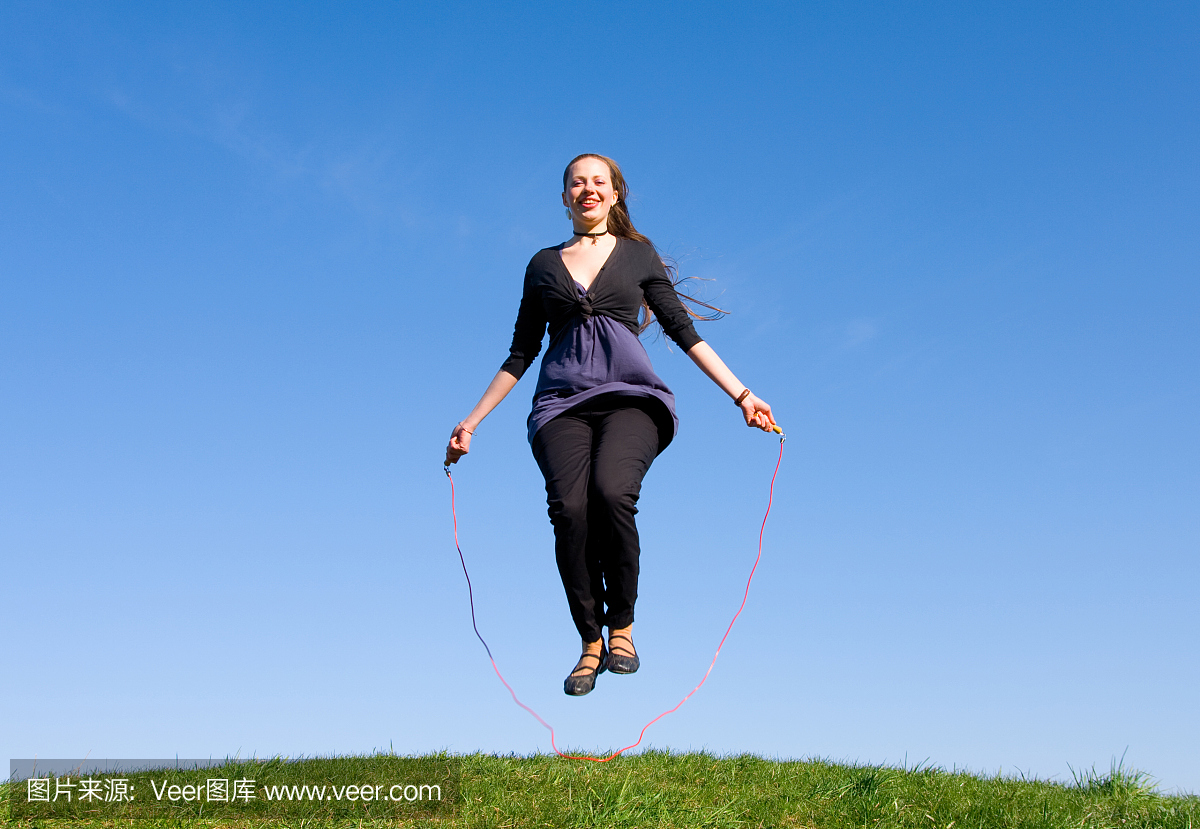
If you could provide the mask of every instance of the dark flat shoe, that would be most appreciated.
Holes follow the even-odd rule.
[[[632,638],[624,634],[610,635],[609,643],[613,648],[608,655],[607,667],[613,674],[633,674],[640,668],[640,660],[634,649]],[[624,653],[618,652],[615,648],[620,648]],[[618,644],[613,644],[614,637]],[[621,643],[628,642],[628,647]]]
[[[578,696],[586,695],[593,690],[597,675],[604,672],[608,666],[609,655],[602,644],[597,666],[586,673],[568,676],[564,682],[564,691],[567,695]],[[580,656],[580,661],[587,657],[598,658],[594,655],[588,654]]]

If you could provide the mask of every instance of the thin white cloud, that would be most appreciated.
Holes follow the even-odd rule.
[[[856,318],[848,323],[844,328],[843,347],[847,349],[852,349],[864,346],[876,338],[879,332],[877,324],[869,318]]]
[[[8,85],[0,84],[0,102],[16,107],[34,111],[42,114],[62,117],[71,113],[66,108],[49,102],[31,90]]]

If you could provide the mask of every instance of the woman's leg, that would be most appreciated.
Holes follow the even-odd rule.
[[[590,418],[568,414],[557,416],[535,432],[532,446],[534,455],[546,481],[548,513],[554,529],[556,561],[565,590],[571,615],[583,642],[600,644],[604,622],[604,589],[601,562],[588,556],[589,516],[588,496],[591,473],[594,434]]]
[[[597,553],[604,571],[603,617],[610,630],[626,628],[633,623],[639,571],[640,543],[635,518],[642,480],[658,452],[659,433],[656,423],[641,407],[620,408],[597,419],[593,446],[590,492],[588,496],[594,523],[601,519],[606,526],[605,543]]]

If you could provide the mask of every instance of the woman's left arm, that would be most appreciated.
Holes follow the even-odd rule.
[[[743,391],[748,391],[710,346],[699,337],[658,255],[651,247],[645,254],[649,260],[646,277],[641,283],[644,297],[668,336],[677,343],[700,368],[709,377],[738,404],[742,411],[746,424],[769,432],[776,426],[769,404],[749,392],[743,396]]]
[[[732,399],[736,401],[747,389],[706,342],[700,341],[687,350],[687,354],[705,374],[717,384]],[[776,424],[769,404],[750,392],[744,396],[739,404],[747,425],[754,426],[768,432],[772,431]]]

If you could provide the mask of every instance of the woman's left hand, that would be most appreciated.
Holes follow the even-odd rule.
[[[770,405],[751,393],[739,404],[747,426],[759,428],[766,432],[770,432],[775,428],[776,424]]]

